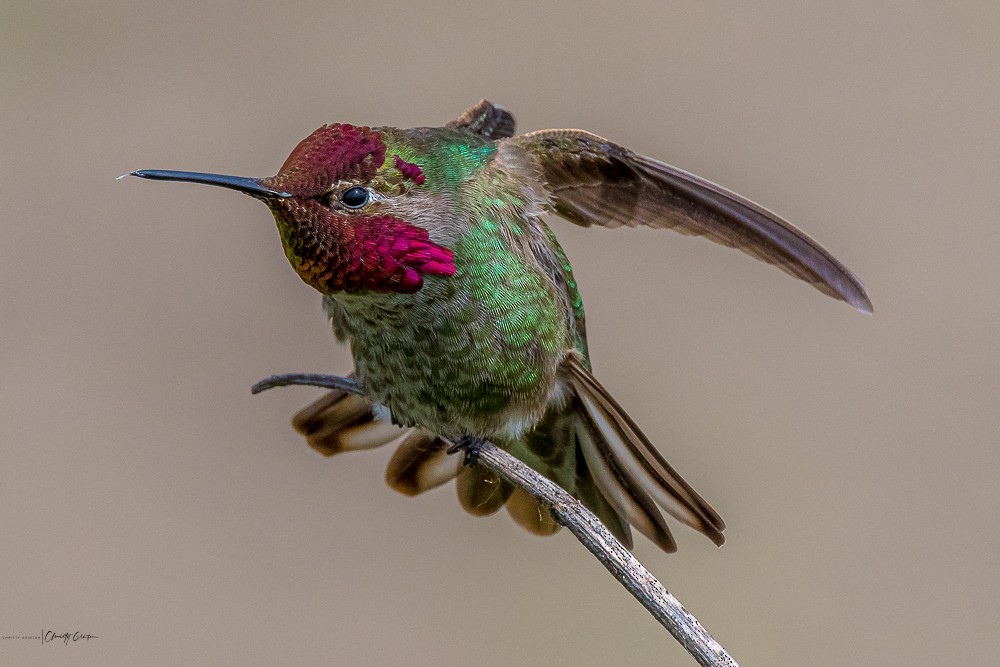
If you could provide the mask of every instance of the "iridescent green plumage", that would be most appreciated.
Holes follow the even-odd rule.
[[[330,294],[324,302],[340,336],[350,342],[358,374],[372,400],[389,407],[396,422],[408,426],[421,426],[437,433],[475,435],[497,439],[517,437],[543,415],[555,381],[556,370],[568,347],[575,347],[576,332],[567,326],[567,296],[550,274],[555,239],[537,219],[543,202],[527,181],[524,188],[512,188],[519,178],[495,162],[497,143],[460,130],[429,128],[406,132],[380,127],[388,152],[420,166],[427,178],[419,204],[410,201],[404,219],[413,220],[432,212],[436,220],[426,223],[433,241],[449,247],[455,254],[455,274],[444,280],[429,277],[418,294]]]

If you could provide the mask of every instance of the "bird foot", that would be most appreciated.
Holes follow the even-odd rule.
[[[454,444],[446,450],[446,454],[454,454],[460,451],[464,451],[463,465],[470,467],[475,466],[478,462],[481,447],[484,443],[483,438],[472,436],[464,436],[455,444]]]

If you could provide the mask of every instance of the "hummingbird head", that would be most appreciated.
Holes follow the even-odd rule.
[[[374,291],[412,293],[422,288],[425,275],[448,276],[455,274],[453,251],[430,240],[428,230],[406,221],[417,216],[414,204],[426,203],[426,177],[420,166],[394,153],[389,161],[382,131],[347,124],[330,124],[319,128],[296,146],[275,176],[257,179],[188,172],[142,170],[131,173],[142,178],[196,182],[239,190],[267,204],[275,218],[287,258],[302,280],[322,293]]]

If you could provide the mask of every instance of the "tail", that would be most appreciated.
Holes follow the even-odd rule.
[[[676,551],[676,545],[658,509],[663,509],[677,520],[701,532],[720,547],[724,542],[725,523],[706,501],[668,464],[629,416],[583,365],[577,355],[571,354],[563,364],[566,381],[575,393],[576,436],[578,448],[582,453],[597,488],[621,518],[668,552]]]
[[[677,547],[660,509],[709,537],[717,546],[724,543],[722,519],[667,463],[623,409],[596,380],[573,353],[563,363],[561,379],[570,392],[564,406],[550,409],[539,424],[521,439],[507,445],[509,452],[564,488],[586,505],[627,548],[633,547],[630,525],[669,553]],[[367,399],[334,390],[295,415],[292,423],[314,449],[328,456],[343,451],[369,449],[403,438],[388,464],[386,478],[389,486],[406,495],[415,495],[455,479],[458,498],[464,509],[475,515],[492,515],[504,506],[519,525],[538,535],[552,535],[560,529],[546,508],[528,493],[509,484],[481,466],[463,467],[460,456],[447,455],[448,442],[425,429],[403,429],[392,425],[386,416],[376,413]]]

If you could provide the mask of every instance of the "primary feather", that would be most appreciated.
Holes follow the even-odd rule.
[[[538,157],[542,172],[553,198],[553,211],[581,226],[646,226],[656,228],[671,228],[682,233],[703,236],[718,243],[739,249],[811,284],[825,294],[843,300],[863,312],[872,313],[872,305],[861,282],[817,242],[779,216],[747,199],[707,180],[651,158],[640,155],[589,132],[567,129],[532,132],[511,140]]]

